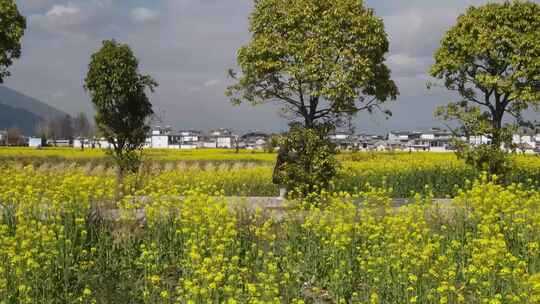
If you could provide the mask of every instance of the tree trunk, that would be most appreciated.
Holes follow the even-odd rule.
[[[501,148],[501,144],[503,144],[502,132],[502,121],[503,113],[505,112],[497,111],[493,114],[492,131],[492,142],[491,144],[492,148],[496,149],[500,149]]]
[[[124,184],[124,176],[125,170],[122,166],[118,165],[117,164],[116,181],[116,200],[118,201],[123,197],[124,187],[123,182]]]
[[[314,126],[314,122],[313,118],[308,112],[304,117],[305,121],[304,124],[306,129],[312,129]]]

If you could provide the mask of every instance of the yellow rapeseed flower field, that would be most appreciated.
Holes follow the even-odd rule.
[[[226,195],[275,196],[279,193],[277,187],[272,184],[272,171],[276,154],[241,150],[237,154],[234,150],[218,149],[184,150],[145,150],[143,168],[140,175],[130,179],[136,188],[147,187],[152,191],[164,185],[175,188],[180,192],[196,187],[203,188],[208,192],[223,190]],[[333,182],[333,191],[342,191],[353,192],[367,190],[367,185],[391,189],[391,197],[411,197],[416,193],[424,193],[427,187],[438,197],[451,197],[457,195],[457,190],[466,186],[466,181],[478,178],[480,173],[468,167],[451,153],[364,153],[344,153],[337,155],[341,162],[341,168],[338,175]],[[114,174],[114,164],[103,150],[94,149],[48,148],[38,150],[31,148],[0,148],[0,162],[15,163],[22,166],[31,165],[42,171],[72,169],[82,170],[87,174],[105,176]],[[516,165],[512,173],[506,177],[505,183],[520,183],[533,187],[540,187],[540,157],[534,156],[519,155],[514,157]]]
[[[261,162],[233,160],[229,162],[204,161],[202,155],[195,163],[185,159],[150,160],[140,175],[127,176],[128,195],[120,201],[114,201],[115,177],[109,165],[96,161],[85,163],[72,160],[27,162],[12,158],[0,164],[0,303],[383,303],[540,303],[540,219],[539,162],[537,158],[521,156],[516,158],[518,165],[513,175],[502,180],[471,171],[450,154],[342,154],[342,176],[335,181],[334,189],[308,201],[290,201],[287,210],[253,210],[240,200],[225,199],[225,195],[272,195],[276,190],[269,180],[273,169],[268,159],[275,156],[261,153]],[[404,194],[413,198],[414,203],[399,208],[392,205],[392,198]],[[443,203],[434,199],[442,194],[454,197],[450,203]]]

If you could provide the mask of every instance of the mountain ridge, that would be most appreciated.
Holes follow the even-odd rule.
[[[13,108],[21,109],[31,113],[44,119],[49,119],[67,115],[68,114],[44,102],[7,87],[3,85],[0,85],[0,103]]]
[[[0,130],[3,130],[11,128],[16,128],[20,129],[23,134],[28,136],[35,135],[36,129],[38,125],[42,119],[42,117],[38,116],[33,113],[23,109],[11,107],[0,102]]]

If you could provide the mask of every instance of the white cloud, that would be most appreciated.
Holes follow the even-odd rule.
[[[385,24],[390,38],[390,48],[392,53],[397,54],[406,54],[411,57],[431,56],[437,47],[441,38],[444,33],[455,21],[459,13],[459,9],[417,7],[398,12],[396,14],[384,17]]]
[[[54,0],[23,0],[25,1],[21,1],[18,4],[19,7],[24,10],[28,9],[29,10],[39,10],[47,8],[54,3]]]
[[[412,57],[406,54],[395,54],[390,56],[389,55],[388,62],[389,64],[399,66],[408,66],[417,65],[418,63],[418,58]]]
[[[423,57],[418,57],[412,56],[408,54],[403,53],[399,53],[390,55],[387,59],[388,64],[392,70],[393,76],[400,77],[408,76],[412,77],[416,77],[420,75],[426,74],[432,62],[432,58],[427,56]]]
[[[130,13],[130,17],[133,21],[141,23],[144,23],[156,20],[159,16],[159,12],[148,8],[142,7],[138,7],[133,9]]]
[[[87,0],[85,1],[73,1],[66,4],[55,4],[47,11],[40,14],[33,14],[29,16],[29,26],[30,30],[36,29],[42,32],[47,33],[55,38],[59,38],[59,34],[66,34],[77,37],[86,37],[95,36],[108,28],[113,24],[115,11],[115,6],[112,0]]]
[[[67,17],[75,15],[79,15],[81,12],[80,8],[75,6],[71,4],[70,4],[66,6],[64,5],[54,5],[46,14],[47,17],[54,18],[58,18]]]
[[[235,67],[237,49],[249,40],[248,17],[253,8],[253,0],[220,1],[216,0],[139,0],[135,1],[115,0],[16,0],[26,11],[29,23],[23,50],[23,58],[12,67],[13,76],[8,79],[8,85],[42,99],[68,112],[76,113],[83,109],[88,111],[92,110],[88,95],[83,90],[82,85],[90,55],[100,47],[101,40],[113,38],[130,45],[140,60],[142,72],[152,75],[161,85],[150,98],[156,109],[165,109],[171,120],[180,127],[201,128],[224,126],[239,128],[271,128],[282,122],[273,107],[233,107],[222,92],[229,81],[225,79],[226,70]],[[402,93],[398,101],[391,106],[395,113],[391,121],[380,120],[380,124],[369,128],[406,128],[430,123],[436,101],[445,101],[450,98],[437,90],[426,91],[427,71],[432,61],[432,56],[446,30],[454,23],[458,14],[464,12],[468,6],[485,0],[430,1],[426,0],[392,1],[366,0],[384,19],[390,40],[390,51],[387,62]],[[143,4],[152,2],[152,6]]]
[[[56,100],[64,98],[67,96],[67,92],[64,90],[59,90],[61,91],[56,91],[51,94],[52,99]]]
[[[204,84],[205,87],[213,87],[221,84],[222,83],[221,80],[216,79],[213,79],[206,81]]]

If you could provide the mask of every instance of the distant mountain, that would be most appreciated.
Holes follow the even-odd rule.
[[[66,113],[59,110],[41,101],[18,92],[12,89],[0,85],[0,104],[8,106],[12,108],[22,109],[34,114],[35,115],[44,118],[52,118],[66,115]]]
[[[15,127],[20,129],[24,135],[30,136],[35,134],[37,126],[42,119],[41,117],[33,113],[23,109],[16,108],[6,105],[5,105],[0,102],[0,130],[11,128]]]

